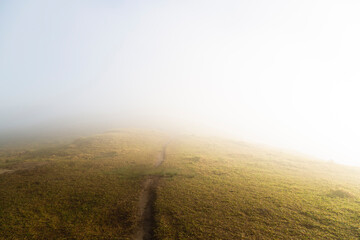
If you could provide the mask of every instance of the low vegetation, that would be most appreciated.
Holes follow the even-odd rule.
[[[177,172],[172,178],[163,178],[158,190],[158,197],[156,202],[158,227],[156,232],[159,239],[360,239],[360,225],[359,221],[360,213],[360,172],[358,168],[352,168],[330,163],[313,160],[239,142],[191,137],[182,137],[168,146],[168,153],[167,158],[162,167],[166,169],[172,169]]]
[[[156,157],[161,150],[165,137],[156,133],[112,132],[97,136],[78,139],[70,144],[42,149],[31,150],[1,149],[0,168],[7,172],[0,175],[0,239],[130,239],[135,223],[137,203],[142,186],[143,177],[156,160]]]
[[[4,147],[0,150],[0,239],[131,239],[135,228],[137,207],[144,180],[149,175],[160,176],[155,204],[155,238],[161,239],[360,239],[360,169],[323,162],[241,142],[209,138],[202,138],[191,136],[177,136],[167,146],[165,160],[161,166],[154,167],[159,154],[168,140],[166,136],[157,132],[131,131],[119,131],[78,139],[70,143],[52,146],[20,149]]]

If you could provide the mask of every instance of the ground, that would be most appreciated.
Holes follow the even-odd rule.
[[[360,195],[360,172],[358,168],[338,165],[247,143],[222,139],[180,135],[171,138],[166,134],[152,131],[122,130],[78,139],[68,143],[30,147],[9,147],[4,145],[0,151],[0,239],[133,239],[139,224],[139,206],[148,178],[157,179],[154,191],[152,218],[154,222],[151,239],[359,239]],[[166,158],[159,166],[159,154],[163,153],[166,144]]]

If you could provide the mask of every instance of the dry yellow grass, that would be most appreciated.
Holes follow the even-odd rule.
[[[122,132],[111,132],[100,135],[76,140],[70,144],[37,150],[18,151],[14,150],[10,152],[3,150],[1,155],[0,162],[2,169],[10,169],[14,172],[0,174],[0,239],[130,239],[135,223],[137,203],[142,186],[143,177],[156,161],[156,157],[161,150],[163,143],[166,139],[163,135],[153,132],[120,131]]]
[[[159,153],[168,139],[166,135],[155,132],[133,131],[119,131],[78,139],[68,144],[43,148],[19,150],[1,149],[0,154],[0,169],[11,170],[0,175],[0,239],[130,239],[135,229],[138,204],[144,180],[153,175],[158,179],[155,202],[155,232],[157,239],[360,239],[360,193],[360,169],[319,161],[239,142],[210,138],[202,138],[190,136],[181,136],[171,141],[166,150],[166,158],[162,165],[155,168]]]
[[[360,239],[360,225],[358,220],[360,216],[360,169],[352,168],[310,159],[250,145],[245,143],[222,140],[191,137],[183,137],[169,145],[167,159],[162,167],[168,170],[173,170],[176,174],[170,178],[163,178],[158,191],[156,218],[158,222],[157,235],[159,239]]]

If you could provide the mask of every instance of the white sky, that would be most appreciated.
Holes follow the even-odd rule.
[[[138,118],[139,122],[170,123],[174,126],[193,126],[206,129],[212,129],[243,139],[296,150],[342,163],[360,165],[360,117],[358,108],[360,101],[360,1],[315,1],[268,0],[258,1],[164,1],[69,1],[5,1],[0,1],[0,130],[4,130],[46,123],[60,119],[81,119],[79,122],[106,119],[121,120]]]

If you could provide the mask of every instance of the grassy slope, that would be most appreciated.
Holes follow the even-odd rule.
[[[0,175],[0,239],[129,239],[134,228],[137,203],[142,184],[143,175],[150,169],[162,147],[165,137],[154,133],[114,132],[88,138],[78,139],[71,144],[38,150],[22,151],[15,151],[1,150],[0,155],[0,167],[8,169],[21,169],[15,172]]]
[[[191,137],[180,137],[168,144],[166,160],[163,165],[155,170],[152,165],[167,138],[157,133],[147,132],[122,131],[77,140],[68,145],[49,147],[41,150],[16,151],[7,149],[0,151],[0,168],[21,170],[0,175],[0,239],[129,239],[135,225],[135,216],[139,195],[145,174],[157,174],[162,176],[158,190],[156,205],[157,235],[159,239],[359,239],[360,195],[360,171],[356,168],[351,168],[329,163],[323,163],[241,143],[222,140]]]
[[[168,146],[168,158],[162,167],[178,173],[171,178],[164,178],[158,190],[158,196],[156,204],[158,225],[157,234],[160,239],[360,239],[359,223],[360,211],[360,170],[339,165],[311,160],[235,142],[188,137],[179,139]]]

